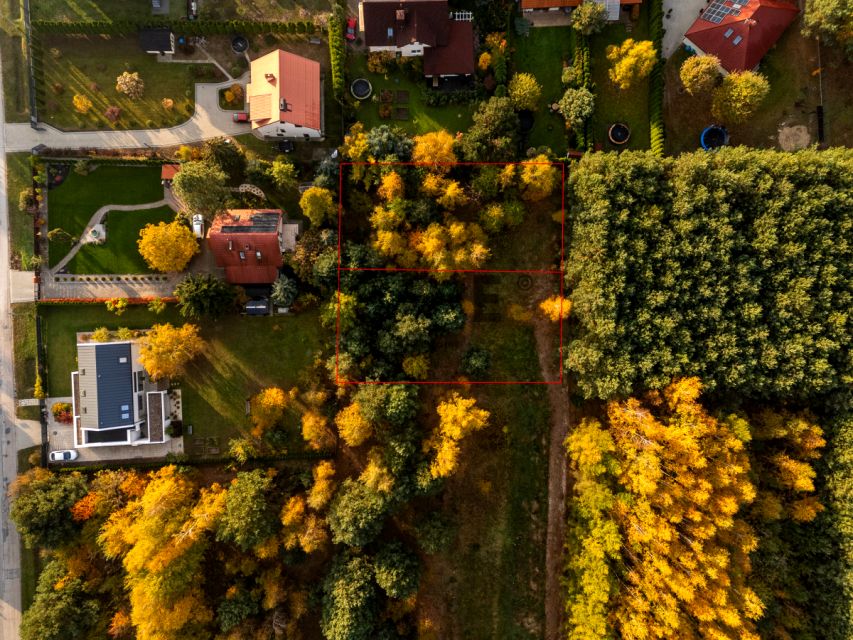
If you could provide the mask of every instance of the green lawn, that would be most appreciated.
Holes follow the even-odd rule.
[[[610,64],[606,57],[606,46],[620,44],[629,37],[637,41],[648,39],[648,2],[642,5],[639,19],[634,24],[633,31],[629,34],[622,23],[610,24],[600,33],[591,37],[591,70],[595,96],[595,112],[593,118],[593,130],[594,142],[602,144],[605,150],[616,149],[648,149],[650,145],[649,100],[649,83],[647,79],[639,82],[626,90],[621,90],[610,81],[608,74]],[[617,148],[609,142],[607,135],[609,126],[617,122],[628,124],[631,133],[629,142]]]
[[[85,176],[81,176],[72,170],[62,184],[48,192],[48,223],[49,229],[61,228],[76,237],[81,234],[92,215],[101,207],[110,204],[142,204],[159,201],[163,198],[163,188],[160,182],[160,168],[156,166],[122,166],[104,165],[98,167]],[[50,265],[54,266],[67,253],[68,245],[63,243],[51,243],[49,251]]]
[[[463,468],[449,481],[445,503],[453,505],[459,532],[452,551],[443,560],[447,565],[438,581],[430,581],[445,603],[453,629],[447,630],[447,636],[477,639],[495,638],[541,638],[544,624],[544,542],[547,514],[547,435],[549,427],[548,398],[544,387],[508,385],[497,387],[474,387],[472,391],[481,406],[491,411],[491,427],[464,445]],[[484,334],[493,352],[493,376],[497,379],[541,380],[532,328],[528,325],[508,321],[490,324]]]
[[[151,6],[150,2],[145,2],[121,0],[38,0],[31,5],[32,20],[89,21],[147,20],[152,19]],[[175,19],[186,17],[186,3],[179,0],[171,0],[169,6],[169,15],[164,17]]]
[[[19,195],[22,190],[31,186],[31,175],[30,154],[25,152],[11,153],[6,155],[7,167],[7,192],[10,228],[10,251],[13,262],[17,268],[29,267],[29,261],[33,254],[33,219],[31,215],[25,212],[21,212],[18,207],[18,201]]]
[[[31,398],[34,390],[36,371],[36,353],[37,349],[36,338],[35,303],[13,304],[12,311],[14,346],[14,370],[16,398]],[[18,407],[15,412],[19,418],[28,419],[38,419],[39,415],[38,407]]]
[[[438,107],[429,107],[424,104],[422,90],[426,85],[426,81],[414,82],[404,73],[394,70],[385,75],[368,72],[366,55],[350,55],[348,67],[349,71],[348,80],[363,77],[369,80],[373,88],[373,95],[379,96],[382,90],[401,91],[409,91],[409,100],[407,104],[394,103],[394,107],[404,107],[409,109],[409,116],[407,120],[383,119],[379,117],[379,104],[371,99],[358,102],[355,117],[368,129],[385,124],[398,126],[409,134],[420,134],[443,129],[453,133],[464,131],[470,126],[474,105],[463,104]]]
[[[230,315],[215,322],[201,322],[202,335],[209,344],[205,354],[192,364],[181,383],[184,423],[193,425],[194,437],[219,437],[223,451],[228,438],[241,434],[249,425],[245,412],[245,400],[263,387],[274,385],[289,388],[298,383],[302,372],[313,360],[314,351],[320,346],[318,313],[310,312],[295,316],[258,318]],[[145,306],[131,306],[120,318],[109,312],[104,305],[41,306],[39,312],[43,319],[47,352],[47,382],[50,395],[70,395],[70,372],[76,368],[76,332],[90,330],[102,326],[114,329],[121,327],[144,328],[163,322],[184,323],[172,306],[159,316],[149,312]]]
[[[155,56],[142,51],[135,37],[103,36],[72,37],[52,36],[44,39],[45,105],[40,111],[40,119],[59,128],[72,130],[154,128],[168,127],[186,121],[194,112],[194,82],[199,81],[218,81],[222,74],[211,65],[158,63]],[[116,77],[125,71],[137,72],[146,84],[143,99],[133,100],[115,90]],[[75,94],[86,95],[94,105],[87,114],[78,113],[71,102]],[[121,108],[121,116],[114,125],[103,115],[110,105]],[[175,104],[171,110],[165,109],[161,103],[164,98],[171,98]],[[196,79],[195,73],[209,73],[205,79]]]
[[[571,64],[573,52],[573,29],[567,27],[548,27],[531,29],[528,36],[516,36],[513,41],[515,49],[514,62],[516,72],[527,72],[534,75],[542,87],[542,94],[529,140],[529,147],[549,146],[559,155],[565,154],[567,147],[565,121],[563,117],[550,111],[550,105],[559,101],[565,89],[561,81],[562,71],[564,64]]]
[[[152,271],[139,253],[137,244],[140,230],[148,224],[157,224],[162,221],[168,222],[174,219],[175,213],[169,206],[131,212],[111,211],[106,216],[107,239],[104,244],[88,244],[83,246],[68,264],[67,268],[70,273],[79,274],[126,274],[149,273]]]
[[[3,62],[3,71],[2,75],[6,122],[29,122],[29,96],[28,91],[29,77],[25,61],[25,56],[22,23],[20,19],[11,20],[4,16],[0,29],[0,52]],[[17,1],[9,4],[17,6]]]

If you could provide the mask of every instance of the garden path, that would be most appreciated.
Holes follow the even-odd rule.
[[[199,83],[195,85],[195,110],[192,117],[185,123],[168,128],[146,130],[72,131],[62,131],[46,124],[40,124],[38,129],[33,129],[29,123],[5,123],[5,152],[28,151],[41,144],[53,149],[114,149],[167,147],[198,142],[222,136],[245,134],[251,132],[251,123],[234,123],[231,112],[219,108],[219,90],[231,86],[235,80],[228,80],[220,83]],[[248,71],[236,82],[247,83],[249,75]]]
[[[135,211],[152,209],[164,206],[172,206],[172,203],[164,192],[164,198],[156,202],[134,205],[116,205],[108,204],[98,209],[92,216],[88,222],[79,239],[64,258],[58,262],[55,267],[47,272],[47,276],[52,276],[60,272],[76,254],[85,243],[83,240],[95,226],[101,223],[105,215],[110,211]]]
[[[41,300],[73,299],[143,298],[172,296],[177,285],[183,277],[183,274],[152,275],[131,276],[124,274],[106,274],[94,276],[61,276],[52,274],[47,277],[43,276],[41,284]]]

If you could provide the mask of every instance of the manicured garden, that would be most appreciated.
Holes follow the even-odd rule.
[[[93,214],[100,208],[109,204],[129,205],[156,202],[163,199],[163,189],[160,182],[160,166],[131,166],[102,165],[83,176],[71,170],[62,184],[48,191],[48,229],[60,228],[76,238],[82,233]],[[70,247],[67,242],[50,242],[49,249],[50,266],[54,266],[62,259]]]
[[[193,425],[193,437],[218,437],[223,451],[229,438],[240,435],[249,425],[245,410],[245,400],[264,387],[275,385],[288,388],[297,384],[304,369],[313,362],[313,355],[320,342],[317,312],[308,312],[296,316],[251,318],[234,314],[217,320],[199,323],[209,348],[198,360],[190,364],[187,373],[181,381],[184,423]],[[76,368],[76,333],[104,326],[111,328],[146,328],[158,323],[184,324],[173,305],[158,315],[150,312],[145,305],[131,306],[120,316],[111,313],[101,304],[40,306],[47,349],[47,392],[54,396],[70,395],[70,372]]]
[[[41,39],[44,75],[44,105],[39,114],[42,120],[59,128],[70,130],[156,128],[173,126],[187,120],[194,111],[194,83],[220,81],[223,75],[212,65],[196,64],[159,64],[155,56],[141,51],[136,38],[115,36],[50,36]],[[125,71],[137,72],[145,84],[143,96],[138,100],[116,91],[116,78]],[[72,102],[75,95],[85,96],[92,105],[86,113],[79,112]],[[120,108],[120,115],[114,120],[109,117],[107,110],[112,107]]]
[[[561,80],[563,65],[572,63],[574,33],[571,27],[543,27],[531,29],[528,36],[517,36],[513,41],[515,53],[513,58],[516,72],[532,73],[542,87],[542,95],[528,142],[532,147],[547,146],[551,148],[559,155],[565,154],[566,148],[566,132],[565,121],[561,114],[550,111],[550,105],[559,101],[565,90]]]
[[[347,65],[349,83],[356,78],[367,78],[371,83],[376,101],[372,98],[356,102],[355,118],[364,124],[367,130],[384,124],[398,126],[407,133],[418,134],[444,129],[453,134],[467,129],[471,123],[471,118],[476,106],[471,104],[436,106],[427,106],[423,95],[428,83],[425,79],[416,82],[405,73],[395,68],[395,62],[390,62],[391,70],[386,74],[368,72],[366,56],[350,54]],[[379,114],[380,106],[379,100],[384,90],[393,93],[392,118],[381,118]],[[405,119],[397,119],[393,115],[401,109],[405,109],[409,112]],[[407,92],[407,97],[398,96],[398,92]]]
[[[608,72],[612,64],[606,58],[606,48],[611,45],[621,45],[628,37],[638,41],[650,39],[648,24],[648,9],[645,3],[641,8],[639,19],[633,23],[633,30],[629,34],[622,23],[608,24],[603,31],[590,37],[591,59],[591,70],[595,96],[595,111],[592,121],[592,131],[595,144],[601,143],[605,150],[617,148],[639,149],[648,149],[650,145],[649,102],[649,79],[638,81],[628,89],[622,90],[609,79]],[[630,138],[627,144],[616,147],[608,141],[608,128],[616,122],[627,124],[630,130]]]
[[[76,274],[131,274],[148,273],[152,271],[139,253],[137,244],[140,230],[148,224],[173,221],[175,213],[168,205],[156,208],[130,212],[118,211],[108,212],[104,220],[107,232],[106,241],[102,244],[87,244],[82,246],[67,265],[68,272]]]

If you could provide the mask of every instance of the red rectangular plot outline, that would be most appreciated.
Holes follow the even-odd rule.
[[[338,237],[338,253],[336,303],[335,378],[336,385],[454,385],[460,386],[469,385],[563,385],[563,343],[564,321],[559,320],[559,379],[554,381],[464,381],[460,380],[392,381],[356,381],[340,379],[339,372],[341,272],[364,271],[368,272],[473,273],[507,273],[553,275],[563,275],[565,255],[565,211],[566,165],[560,162],[371,162],[340,162],[339,168]],[[464,165],[471,166],[493,165],[502,166],[523,164],[557,166],[561,168],[561,222],[559,270],[463,269],[393,268],[342,268],[342,234],[343,184],[344,168],[354,166],[423,166],[427,167]],[[564,278],[560,276],[560,299],[564,297]]]

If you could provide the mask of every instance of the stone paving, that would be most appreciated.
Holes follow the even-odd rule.
[[[132,298],[155,297],[171,297],[177,285],[183,278],[183,274],[153,275],[131,275],[121,274],[87,275],[53,274],[42,279],[41,288],[41,300],[76,298],[91,299],[123,297]]]

